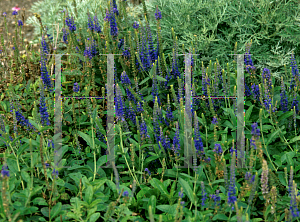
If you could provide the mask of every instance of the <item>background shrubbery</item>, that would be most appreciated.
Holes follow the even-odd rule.
[[[253,62],[257,63],[257,68],[261,70],[263,67],[268,66],[273,76],[279,81],[281,76],[284,75],[284,65],[288,65],[292,50],[296,55],[300,53],[300,27],[299,0],[279,1],[267,1],[249,0],[235,1],[220,0],[216,1],[196,0],[153,0],[149,1],[145,1],[150,19],[149,18],[151,30],[156,28],[155,16],[156,4],[162,13],[164,18],[161,22],[161,35],[164,42],[165,53],[172,53],[173,42],[171,34],[172,26],[178,38],[178,45],[180,49],[182,45],[189,46],[193,43],[198,53],[201,53],[201,59],[205,62],[217,58],[220,64],[224,64],[233,58],[225,53],[232,51],[232,46],[237,42],[238,53],[245,51],[245,43],[252,39],[253,45],[251,49]],[[92,15],[97,14],[103,28],[103,16],[104,10],[107,6],[107,1],[103,0],[98,1],[92,0],[75,0],[79,12],[76,14],[73,0],[62,1],[54,0],[45,0],[35,3],[31,10],[41,15],[42,22],[49,28],[49,33],[52,33],[52,24],[59,23],[60,27],[63,27],[62,18],[59,13],[64,9],[68,10],[72,16],[74,16],[79,27],[86,28],[87,12],[88,9]],[[143,20],[143,8],[142,4],[136,6],[128,2],[127,10],[128,14],[128,24],[133,23],[135,17]],[[40,25],[38,21],[35,17],[31,17],[26,21],[35,26],[35,35],[40,34]],[[300,62],[298,58],[295,59]]]
[[[264,1],[259,1],[253,6],[251,1],[217,1],[187,2],[155,1],[143,3],[128,19],[120,6],[129,3],[122,1],[112,1],[115,5],[110,15],[105,16],[106,5],[97,7],[87,15],[87,1],[76,1],[76,8],[71,0],[55,5],[50,0],[36,5],[37,14],[35,22],[40,51],[35,51],[20,39],[21,25],[16,25],[17,40],[8,34],[1,35],[1,49],[0,146],[4,151],[0,156],[3,161],[0,187],[2,191],[0,215],[2,221],[15,221],[20,219],[28,221],[171,221],[296,221],[299,217],[299,163],[300,78],[298,66],[299,62],[299,45],[291,43],[298,38],[299,5],[292,6],[293,1],[283,2],[275,1],[271,7]],[[72,54],[62,56],[62,96],[107,96],[107,58],[98,53],[122,54],[115,57],[115,164],[112,169],[102,168],[107,160],[105,154],[107,147],[106,123],[107,107],[103,99],[62,99],[62,127],[63,135],[62,148],[63,164],[70,168],[58,168],[54,161],[56,153],[54,130],[55,72],[55,59],[50,53]],[[236,168],[236,100],[227,98],[207,99],[211,96],[235,96],[237,79],[236,57],[227,56],[230,52],[244,53],[245,77],[245,126],[246,168]],[[193,96],[206,96],[202,99],[193,99],[192,114],[192,148],[196,152],[192,163],[200,168],[175,168],[183,164],[185,129],[184,102],[185,64],[184,57],[176,55],[189,52],[203,53],[199,56],[192,56],[191,67]],[[274,34],[274,27],[267,26],[262,16],[267,16],[269,11],[278,24],[287,18],[284,29],[277,32],[285,38],[278,45],[277,33],[268,39],[262,37]],[[269,47],[281,47],[276,51],[283,60],[279,64],[268,51]],[[277,75],[263,63],[263,55],[279,70]],[[50,25],[56,20],[60,23],[59,39]],[[99,24],[90,25],[96,13]],[[3,38],[9,38],[13,45],[4,44]],[[292,16],[285,18],[285,9],[291,11]],[[65,76],[76,70],[77,76]],[[19,56],[19,50],[25,50],[26,54]],[[42,31],[37,25],[47,25]],[[12,50],[12,55],[7,54],[7,49]],[[13,15],[13,19],[17,20],[19,15]],[[275,13],[276,6],[282,8]],[[142,14],[147,13],[147,20]],[[262,25],[256,23],[262,21]]]

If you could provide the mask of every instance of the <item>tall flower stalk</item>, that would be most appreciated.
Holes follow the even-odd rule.
[[[291,59],[292,76],[290,84],[290,88],[292,92],[293,90],[296,86],[296,85],[300,86],[300,76],[298,68],[295,60],[295,56],[292,52]]]
[[[266,206],[269,202],[269,195],[268,178],[268,170],[269,172],[266,160],[263,160],[262,170],[261,179],[261,187],[263,196],[266,201]]]
[[[234,151],[232,156],[230,170],[230,180],[228,192],[228,199],[227,199],[229,206],[233,207],[232,208],[233,211],[234,207],[234,203],[237,201],[236,192],[235,187],[236,189],[235,178],[235,151]]]
[[[40,82],[40,95],[41,93],[40,100],[40,107],[39,109],[41,117],[41,122],[43,126],[48,125],[49,127],[50,123],[49,120],[49,116],[45,100],[43,85],[41,81]]]

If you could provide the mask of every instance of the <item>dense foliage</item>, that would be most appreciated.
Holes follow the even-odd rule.
[[[139,21],[127,16],[126,1],[109,1],[105,8],[95,4],[95,11],[85,11],[87,1],[75,1],[54,5],[49,14],[35,14],[40,27],[37,32],[40,50],[34,51],[31,44],[26,44],[20,36],[25,18],[16,12],[2,15],[6,26],[6,16],[13,16],[16,21],[16,31],[13,36],[7,32],[1,35],[0,92],[0,147],[3,151],[0,155],[2,159],[0,213],[1,221],[221,221],[298,221],[300,194],[297,188],[299,181],[300,99],[299,48],[297,41],[299,30],[295,21],[299,20],[299,6],[292,5],[293,1],[267,3],[263,1],[252,1],[259,6],[255,8],[250,1],[213,1],[191,6],[192,2],[181,1],[183,6],[170,6],[167,1],[142,2]],[[295,14],[292,21],[285,21],[281,24],[292,24],[290,31],[280,32],[258,42],[261,37],[258,31],[247,27],[230,33],[243,11],[251,12],[252,23],[258,23],[258,16],[267,16],[262,12],[267,6],[276,23],[283,19],[284,10],[275,10],[280,5]],[[111,168],[106,168],[108,135],[106,130],[107,104],[107,56],[98,54],[114,54],[115,98],[115,162],[111,162]],[[236,54],[244,54],[244,95],[245,168],[237,167],[239,149],[237,143],[237,83],[240,72]],[[193,164],[190,168],[184,168],[186,132],[185,125],[186,80],[185,75],[189,62],[191,71],[192,104],[191,108]],[[284,70],[275,75],[264,63],[257,64],[278,41],[277,36],[286,35],[286,45],[282,43],[283,51],[295,44],[294,50],[287,54],[281,65],[273,59],[272,68],[282,66]],[[55,82],[57,65],[54,54],[61,54],[62,136],[62,145],[58,155],[55,123],[59,122],[54,109],[57,98]],[[209,30],[220,40],[216,43],[204,40],[206,32],[195,41],[190,41],[192,36],[199,31],[199,25],[213,16]],[[200,12],[209,4],[215,4],[218,14]],[[60,24],[58,31],[47,25],[55,21]],[[62,168],[57,165],[56,155],[62,156]],[[241,27],[249,20],[239,20],[235,28]],[[275,30],[261,25],[267,35]],[[191,53],[191,61],[184,60],[187,53]],[[225,43],[222,38],[236,35]],[[189,19],[181,26],[180,19]],[[183,10],[189,13],[181,14]]]

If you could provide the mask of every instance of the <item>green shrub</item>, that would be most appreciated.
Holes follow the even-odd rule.
[[[77,27],[83,28],[84,30],[87,28],[88,14],[87,16],[88,9],[92,16],[97,14],[101,27],[103,27],[103,25],[105,14],[105,10],[108,6],[108,1],[104,0],[74,0],[76,1],[70,0],[63,1],[59,0],[44,0],[34,3],[30,11],[36,13],[40,15],[43,26],[47,26],[49,34],[53,35],[53,27],[58,24],[60,30],[58,39],[62,39],[63,34],[61,30],[64,25],[63,20],[62,12],[64,9],[70,13],[75,19]],[[129,1],[126,9],[128,14],[128,23],[130,24],[134,22],[134,18],[139,16],[142,11],[142,6],[133,6]],[[30,24],[34,26],[34,35],[36,38],[41,35],[41,26],[39,20],[34,16],[32,16],[27,19],[26,23]],[[33,42],[38,42],[37,39]],[[76,9],[74,8],[76,3]],[[75,13],[77,9],[77,14]],[[55,35],[56,37],[56,30]]]
[[[165,49],[166,52],[172,52],[173,41],[170,35],[172,26],[178,38],[178,44],[180,48],[183,44],[188,48],[194,41],[194,46],[197,45],[199,50],[202,54],[201,60],[208,62],[217,58],[219,62],[225,64],[234,58],[225,54],[232,50],[232,46],[237,42],[238,53],[244,53],[245,49],[245,43],[252,39],[253,43],[251,50],[253,61],[259,69],[268,66],[273,76],[279,78],[284,72],[284,65],[285,63],[288,67],[292,49],[296,55],[300,53],[300,29],[299,5],[297,0],[291,0],[286,3],[283,1],[247,1],[249,0],[238,1],[218,0],[220,1],[192,0],[152,0],[147,7],[150,15],[154,18],[154,12],[157,4],[162,13],[161,28],[161,37],[166,40]],[[155,19],[150,20],[150,27],[156,27]],[[279,47],[275,51],[271,48],[275,46]]]

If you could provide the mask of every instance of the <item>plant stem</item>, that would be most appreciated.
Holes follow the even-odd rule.
[[[262,128],[262,121],[260,121],[260,127],[263,141],[265,150],[266,150],[266,153],[272,165],[276,172],[277,172],[277,170],[274,165],[269,155],[267,148],[265,144],[263,133]]]
[[[274,124],[272,117],[272,116],[270,113],[271,122],[274,129],[274,130],[278,129],[277,130],[279,129],[281,134],[283,133],[282,132],[280,128],[277,129],[277,124]],[[289,144],[286,139],[283,135],[281,136],[279,133],[279,135],[283,140],[284,138],[286,145],[287,143],[287,147],[288,145],[291,150],[292,152],[293,150]],[[274,117],[276,118],[275,115]],[[282,137],[283,136],[283,138]]]
[[[92,144],[93,142],[92,146],[94,155],[94,173],[93,182],[95,181],[95,177],[97,173],[97,169],[96,156],[95,143],[94,136],[93,123],[93,119],[91,116],[91,122],[92,138]]]
[[[124,151],[123,143],[122,138],[122,131],[121,126],[119,126],[120,130],[120,140],[121,140],[120,142],[122,150],[122,151],[124,155],[125,160],[131,175],[136,181],[138,186],[140,186],[140,184],[136,177],[134,176],[128,163],[125,152]]]
[[[11,149],[13,152],[16,159],[18,170],[21,174],[21,172],[19,162],[18,157],[15,153],[12,146],[11,147],[11,142],[9,142],[9,147],[10,145]],[[24,183],[22,177],[20,176],[22,187],[24,191]]]

